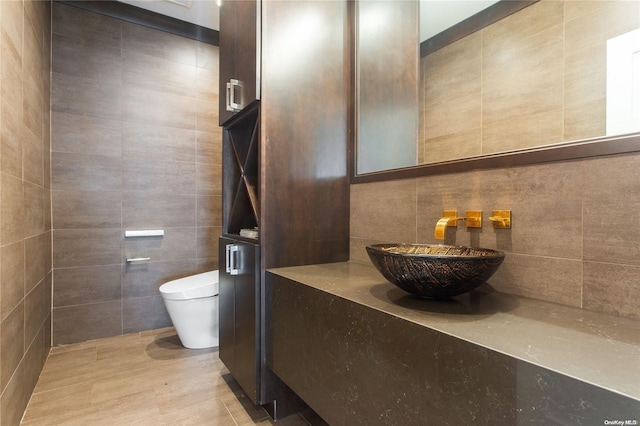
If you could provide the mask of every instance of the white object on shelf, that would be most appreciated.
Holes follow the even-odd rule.
[[[258,237],[258,229],[256,228],[252,229],[241,229],[239,235],[245,237],[255,239],[259,238]]]

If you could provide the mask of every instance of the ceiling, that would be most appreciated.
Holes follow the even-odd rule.
[[[456,23],[474,14],[496,2],[498,0],[420,0],[420,14],[421,42]],[[117,0],[122,2],[208,28],[219,31],[219,8],[217,0]]]
[[[439,33],[490,6],[499,0],[420,0],[420,40],[421,42]]]
[[[142,8],[147,10],[169,16],[184,21],[215,30],[219,30],[219,8],[216,0],[118,0],[118,1]]]

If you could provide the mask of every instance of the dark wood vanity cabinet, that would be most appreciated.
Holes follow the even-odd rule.
[[[220,9],[220,30],[219,37],[220,51],[224,58],[220,61],[219,76],[220,83],[219,92],[220,96],[219,109],[219,124],[222,125],[252,102],[260,98],[259,74],[258,59],[260,42],[259,38],[260,18],[259,14],[260,2],[255,0],[225,0]]]
[[[345,261],[349,256],[349,193],[348,156],[349,60],[346,54],[347,2],[339,0],[329,2],[253,1],[224,0],[221,7],[220,56],[220,88],[221,104],[220,121],[223,125],[222,234],[219,245],[220,293],[220,357],[254,403],[263,405],[274,418],[285,412],[289,399],[286,386],[269,370],[266,352],[270,331],[265,312],[265,275],[268,268]],[[246,289],[253,273],[255,296],[238,298],[238,275],[227,274],[227,248],[229,244],[254,245],[256,255],[255,271],[247,270]],[[241,63],[245,63],[244,70],[259,82],[241,111],[223,114],[223,100],[227,81]],[[247,43],[251,40],[256,46],[237,48],[243,42],[235,35],[246,26],[248,30]],[[245,377],[244,367],[254,365],[256,384]],[[249,341],[238,329],[247,330],[254,326],[255,337]],[[256,229],[256,238],[249,238],[240,231]],[[243,359],[243,368],[239,369],[239,359]]]

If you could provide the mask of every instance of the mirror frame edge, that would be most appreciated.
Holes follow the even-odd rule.
[[[485,170],[581,159],[620,154],[627,154],[640,151],[640,133],[573,141],[560,144],[550,145],[524,150],[500,153],[444,162],[419,165],[363,174],[352,174],[351,183],[355,184],[422,177],[440,174],[462,173],[474,170]]]
[[[350,113],[350,141],[349,145],[350,171],[350,184],[356,184],[414,178],[444,174],[460,173],[475,170],[486,170],[502,168],[581,159],[611,155],[640,152],[640,133],[600,137],[564,142],[526,149],[477,156],[442,162],[421,164],[406,167],[359,174],[357,172],[357,54],[357,0],[348,0],[348,11],[351,30],[349,35],[351,48],[350,61],[350,83],[351,92],[349,105]],[[444,32],[450,34],[437,35],[433,37],[453,42],[480,29],[477,25],[488,25],[538,1],[532,0],[517,2],[502,0],[489,8],[491,17],[482,18],[472,17]],[[427,46],[428,39],[420,45],[421,58],[425,51],[432,52],[446,45],[438,41]],[[512,7],[511,3],[520,3],[525,5],[516,8]]]

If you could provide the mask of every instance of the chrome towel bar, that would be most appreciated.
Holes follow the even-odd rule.
[[[125,238],[130,237],[152,237],[163,236],[164,232],[163,228],[158,230],[126,230],[125,233]]]
[[[127,257],[126,262],[132,263],[130,262],[137,262],[146,261],[150,260],[150,257],[140,257],[136,258],[128,258]]]

